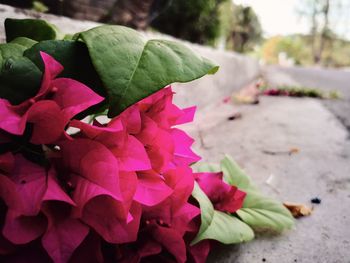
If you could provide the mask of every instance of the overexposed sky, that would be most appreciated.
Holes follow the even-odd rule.
[[[262,25],[264,32],[267,37],[280,34],[281,35],[296,33],[309,33],[310,29],[309,22],[305,19],[301,19],[297,12],[297,7],[301,0],[232,0],[236,4],[249,5],[254,9],[258,16]],[[340,21],[336,24],[335,31],[340,35],[349,39],[350,39],[350,21],[349,17],[345,18],[341,18],[347,20]],[[346,0],[349,1],[350,4],[350,0]]]

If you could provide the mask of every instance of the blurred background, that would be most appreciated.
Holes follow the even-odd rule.
[[[328,67],[350,67],[350,55],[343,54],[350,54],[350,26],[350,0],[215,0],[77,0],[73,1],[63,0],[0,0],[0,3],[66,16],[78,19],[130,26],[136,29],[157,31],[192,42],[212,46],[219,49],[231,50],[249,55],[259,59],[263,64],[298,65],[306,66],[317,65]]]

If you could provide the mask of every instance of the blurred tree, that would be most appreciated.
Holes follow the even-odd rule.
[[[137,29],[141,30],[145,30],[149,25],[150,15],[151,9],[155,1],[153,0],[115,0],[112,8],[108,11],[106,15],[100,19],[100,22],[103,22],[123,25],[131,27]]]
[[[233,8],[233,15],[229,33],[228,38],[228,46],[234,50],[238,52],[244,52],[252,50],[257,43],[261,40],[262,36],[262,30],[260,22],[256,14],[252,8],[248,6],[234,5]]]
[[[340,20],[342,15],[349,13],[350,9],[348,5],[348,0],[300,0],[297,12],[305,19],[309,21],[310,27],[310,33],[312,41],[311,45],[312,47],[313,62],[317,64],[321,63],[326,46],[332,45],[332,42],[338,38],[335,33],[334,34],[337,24],[336,20]]]
[[[160,31],[174,36],[183,39],[202,44],[209,44],[213,45],[220,35],[220,27],[219,6],[220,4],[230,0],[173,0],[175,1],[167,0],[158,0],[158,8],[167,6],[151,23],[152,27]]]
[[[283,52],[287,57],[289,59],[293,59],[294,63],[300,65],[310,64],[311,60],[311,56],[309,50],[305,48],[309,39],[306,37],[299,35],[292,35],[290,36],[275,36],[270,38],[265,41],[261,48],[261,57],[266,63],[271,64],[275,64],[279,62],[279,55]]]

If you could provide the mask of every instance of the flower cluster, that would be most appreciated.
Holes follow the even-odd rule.
[[[36,96],[17,105],[11,105],[5,98],[0,100],[0,262],[48,262],[139,262],[143,260],[153,262],[204,262],[209,252],[210,244],[205,240],[193,246],[189,244],[198,231],[200,222],[200,209],[191,196],[195,179],[217,209],[231,214],[241,207],[245,194],[234,187],[222,182],[222,174],[210,173],[194,174],[189,166],[200,159],[191,149],[193,139],[174,126],[192,121],[195,108],[180,109],[172,103],[173,92],[169,86],[135,104],[104,125],[96,120],[91,124],[72,118],[90,107],[99,103],[104,99],[83,84],[71,79],[57,77],[63,69],[59,63],[46,53],[41,53],[45,68],[41,87]],[[72,135],[66,132],[69,127],[79,130]]]

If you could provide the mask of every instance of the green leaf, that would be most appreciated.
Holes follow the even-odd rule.
[[[253,185],[250,179],[245,173],[231,157],[225,154],[225,158],[221,161],[221,168],[223,172],[224,176],[224,179],[228,184],[233,185],[245,191],[256,191],[256,187]]]
[[[29,59],[22,56],[25,47],[14,43],[10,43],[6,44],[0,44],[0,63],[1,67],[0,76],[0,97],[9,100],[13,104],[18,104],[31,97],[35,95],[40,86],[42,74],[40,70]]]
[[[215,73],[219,68],[206,59],[198,56],[188,48],[180,43],[164,40],[145,40],[137,31],[121,26],[100,26],[79,34],[79,38],[86,43],[93,63],[108,93],[110,101],[109,117],[115,116],[131,105],[170,84],[176,82],[187,82],[201,77],[207,74]]]
[[[5,59],[20,57],[22,56],[24,51],[26,48],[23,46],[16,43],[3,43],[5,44],[0,44],[0,64],[3,65],[3,63],[7,60]]]
[[[205,239],[209,239],[216,240],[224,244],[235,244],[249,241],[254,238],[254,233],[252,229],[246,224],[235,217],[219,211],[214,211],[214,215],[211,223],[208,228],[204,232],[200,234],[192,241],[191,246]]]
[[[13,105],[19,104],[25,100],[29,98],[34,96],[37,92],[40,86],[42,73],[30,60],[24,57],[20,57],[18,58],[10,58],[6,60],[2,68],[0,76],[0,97],[9,100]]]
[[[271,231],[279,233],[286,229],[291,228],[294,224],[294,220],[289,210],[284,207],[281,203],[272,199],[266,197],[260,194],[248,192],[243,205],[244,207],[237,211],[238,216],[246,223],[252,227],[256,231]]]
[[[207,163],[203,163],[199,162],[194,165],[194,169],[198,172],[220,172],[221,170],[219,165],[215,164]]]
[[[38,19],[17,19],[7,18],[5,21],[5,27],[6,37],[7,43],[18,37],[26,37],[37,41],[50,40],[58,38],[59,33],[56,27],[49,23],[44,20]]]
[[[105,91],[99,77],[94,68],[89,57],[88,51],[84,43],[76,41],[62,40],[48,40],[46,41],[42,41],[34,45],[29,49],[24,52],[24,56],[28,57],[32,61],[43,71],[44,70],[44,66],[40,53],[40,50],[52,56],[63,65],[64,71],[60,75],[60,77],[68,77],[74,79],[83,83],[102,96],[106,97]]]
[[[197,183],[195,181],[194,186],[194,188],[192,194],[192,195],[198,202],[200,206],[201,214],[201,224],[197,237],[204,233],[210,225],[212,221],[214,214],[214,208],[211,202],[207,196],[201,189]]]
[[[22,46],[26,49],[27,49],[33,46],[33,45],[37,43],[37,41],[31,39],[26,37],[18,37],[14,39],[9,43],[17,44]]]

